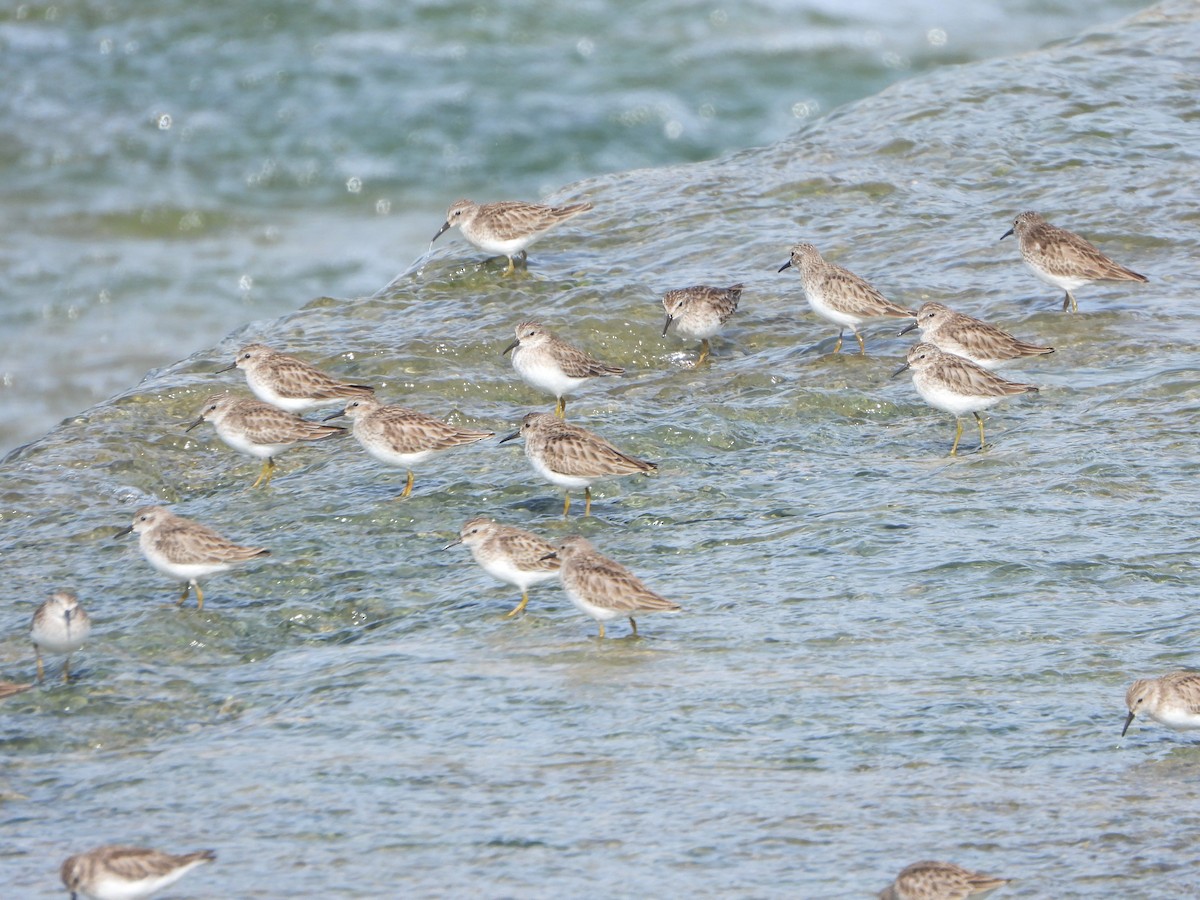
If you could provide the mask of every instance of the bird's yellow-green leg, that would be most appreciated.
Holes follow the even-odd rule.
[[[957,449],[963,430],[963,423],[961,419],[956,418],[956,436],[949,454],[951,456],[955,456]]]
[[[603,622],[599,622],[599,630],[598,639],[604,639],[606,635],[605,634],[605,627]]]
[[[590,507],[591,501],[590,490],[590,486],[585,486],[585,517],[590,516]]]
[[[508,262],[507,267],[503,273],[503,275],[507,276],[513,274],[515,271],[515,264],[514,260],[512,256],[507,256]]]
[[[563,512],[563,516],[565,519],[568,515],[570,506],[570,500],[569,491],[565,494]]]
[[[630,622],[632,630],[632,635],[636,637],[638,633],[636,622],[633,617],[629,617]]]
[[[861,334],[856,330],[855,330],[854,334],[860,346],[860,355],[866,356],[865,343],[863,338]]]
[[[1063,311],[1067,311],[1069,309],[1073,312],[1077,312],[1077,302],[1070,291],[1066,291],[1063,306]]]
[[[844,330],[839,331],[839,335],[833,353],[839,353],[842,346]]]
[[[275,466],[274,461],[272,457],[268,457],[264,462],[257,480],[251,485],[252,489],[260,486],[260,484],[265,487],[271,480]]]
[[[566,402],[565,397],[558,397],[555,412],[556,416],[561,419],[565,419],[565,410]]]
[[[695,364],[697,366],[703,364],[709,355],[710,349],[710,342],[706,339],[702,339],[701,352]]]
[[[406,484],[403,490],[396,499],[403,499],[409,497],[412,491],[414,480],[414,474],[412,470],[408,470],[407,475]]]
[[[980,444],[979,446],[981,450],[985,447],[984,430],[984,420],[976,411],[973,414],[978,423],[980,438]]]
[[[37,673],[37,680],[39,684],[44,680],[44,668],[39,646],[35,645],[35,649]]]
[[[192,583],[193,582],[185,582],[184,587],[177,602],[177,606],[181,606],[186,600],[188,596]],[[197,589],[198,591],[198,584]]]
[[[505,615],[508,617],[514,617],[524,610],[528,602],[528,593],[526,589],[522,594],[521,602],[514,608]]]
[[[198,611],[202,611],[204,603],[204,596],[201,588],[198,582],[193,582],[194,587],[197,600],[197,607]]]
[[[69,667],[70,657],[69,654],[64,662],[63,671],[63,680],[64,684],[69,684],[70,678]]]

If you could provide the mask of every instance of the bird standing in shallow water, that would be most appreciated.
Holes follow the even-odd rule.
[[[176,605],[183,605],[191,588],[195,589],[198,610],[203,610],[204,598],[198,579],[206,575],[226,571],[235,564],[271,554],[267,549],[236,544],[204,525],[177,515],[162,507],[149,505],[138,510],[131,525],[117,533],[118,538],[135,531],[139,536],[139,547],[145,558],[157,571],[184,582],[184,588]]]
[[[908,369],[912,370],[913,383],[921,397],[930,405],[955,416],[957,425],[956,436],[949,455],[955,456],[963,429],[962,416],[970,412],[978,422],[981,450],[985,445],[983,420],[978,413],[1013,395],[1039,391],[1036,386],[1010,382],[964,358],[942,351],[932,344],[918,343],[908,350],[906,363],[893,372],[893,377]]]
[[[526,248],[550,229],[593,208],[590,201],[559,207],[515,201],[504,201],[480,205],[466,198],[453,203],[448,210],[445,222],[431,240],[431,244],[446,231],[457,226],[468,241],[483,251],[508,257],[508,265],[504,274],[512,274],[515,269],[514,257],[519,255],[523,262],[527,259]]]
[[[234,449],[263,460],[263,467],[252,488],[269,485],[276,466],[274,457],[284,450],[301,442],[310,442],[344,434],[347,429],[308,421],[257,399],[239,398],[223,393],[207,399],[197,419],[185,429],[189,432],[206,421],[211,422],[222,441]]]
[[[924,342],[933,344],[943,351],[963,357],[987,369],[993,369],[1017,359],[1054,353],[1054,348],[1036,345],[1017,339],[1007,332],[980,320],[955,311],[939,303],[927,302],[918,309],[915,321],[900,331],[901,336],[919,327]]]
[[[173,884],[194,868],[217,858],[213,850],[206,850],[177,855],[147,848],[109,845],[69,857],[61,866],[61,877],[73,900],[79,895],[95,900],[143,900]]]
[[[779,273],[792,266],[799,272],[806,298],[810,306],[817,314],[839,326],[839,336],[833,352],[840,352],[845,327],[851,327],[860,346],[860,354],[865,356],[865,343],[857,327],[868,319],[878,317],[912,318],[915,313],[888,300],[868,282],[842,267],[824,260],[815,246],[809,243],[799,243],[792,248],[790,259],[779,268]]]
[[[969,870],[952,863],[935,861],[922,861],[910,865],[901,871],[893,883],[879,893],[878,900],[964,900],[972,895],[987,893],[1009,883],[1009,879],[998,878]]]
[[[1063,310],[1077,311],[1077,304],[1072,291],[1094,281],[1123,281],[1148,282],[1146,277],[1116,263],[1084,238],[1070,231],[1050,224],[1039,213],[1027,211],[1017,215],[1012,227],[1000,239],[1015,234],[1023,260],[1039,279],[1065,291]]]
[[[523,322],[517,326],[515,340],[504,349],[502,356],[511,352],[512,365],[525,381],[534,387],[556,397],[557,401],[555,413],[560,418],[565,418],[566,395],[592,377],[624,375],[625,369],[599,362],[582,350],[562,340],[536,322]]]
[[[44,677],[42,651],[66,656],[63,667],[63,683],[69,683],[70,677],[69,669],[70,655],[82,647],[90,634],[91,622],[86,610],[79,604],[76,595],[67,591],[57,591],[39,606],[33,617],[31,628],[31,639],[35,648],[37,680],[40,684]]]
[[[412,466],[435,454],[459,446],[472,443],[494,436],[494,433],[462,429],[423,413],[401,406],[385,405],[372,396],[351,401],[343,411],[327,416],[326,421],[342,416],[350,418],[353,424],[353,435],[369,455],[386,465],[405,468],[408,472],[405,487],[397,499],[403,499],[411,495],[414,481]]]
[[[305,361],[277,351],[261,343],[252,343],[239,350],[232,364],[217,371],[216,375],[237,368],[244,370],[247,383],[253,393],[261,400],[287,412],[295,413],[345,402],[352,398],[372,395],[374,387],[345,383],[333,378]]]
[[[525,453],[534,470],[551,483],[567,489],[562,516],[567,517],[570,505],[570,489],[585,488],[585,517],[590,515],[590,483],[602,477],[640,473],[648,474],[657,470],[657,465],[625,454],[600,436],[581,427],[561,420],[549,413],[529,413],[523,419],[519,430],[501,439],[500,444],[523,436]]]
[[[1168,727],[1178,730],[1200,729],[1200,672],[1178,671],[1151,679],[1138,679],[1127,689],[1126,700],[1128,715],[1121,733],[1123,738],[1137,714],[1142,714]]]
[[[575,606],[581,611],[596,620],[599,626],[598,638],[605,638],[605,622],[624,617],[629,619],[633,636],[638,634],[634,614],[653,612],[678,612],[682,609],[680,605],[663,597],[645,586],[628,568],[599,553],[591,543],[581,536],[573,535],[564,539],[555,549],[553,557],[561,561],[560,576],[564,589]]]
[[[506,615],[511,618],[523,611],[528,603],[528,590],[530,586],[558,577],[560,563],[548,555],[554,552],[553,546],[533,533],[514,526],[503,525],[485,517],[477,517],[469,520],[463,525],[458,538],[446,545],[443,549],[449,549],[460,544],[467,546],[477,564],[493,577],[519,588],[522,593],[520,603]]]
[[[695,363],[698,368],[709,357],[710,345],[709,339],[715,336],[736,311],[743,287],[741,283],[725,288],[719,288],[701,285],[665,292],[662,302],[667,314],[662,333],[664,337],[673,323],[677,334],[686,339],[701,339],[701,352]]]

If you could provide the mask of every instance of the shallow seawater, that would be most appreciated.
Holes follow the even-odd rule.
[[[936,857],[1016,879],[1002,897],[1177,897],[1197,894],[1190,810],[1199,794],[1200,744],[1148,723],[1119,738],[1127,682],[1194,663],[1195,423],[1199,402],[1195,159],[1200,32],[1195,5],[1167,3],[1131,20],[1034,53],[925,74],[816,121],[790,139],[708,163],[604,176],[562,190],[597,206],[530,250],[529,269],[507,278],[456,237],[378,297],[316,300],[284,318],[247,327],[59,427],[4,461],[0,496],[10,597],[0,645],[3,678],[28,678],[27,616],[50,586],[75,586],[95,621],[92,643],[72,661],[79,679],[3,700],[2,881],[19,897],[58,897],[56,866],[70,853],[105,841],[216,849],[220,860],[172,889],[176,896],[732,896],[834,898],[872,895],[910,861]],[[412,499],[396,503],[404,473],[382,469],[350,439],[286,452],[269,490],[248,491],[259,464],[224,447],[207,427],[183,433],[213,386],[242,387],[238,374],[214,375],[243,343],[263,337],[401,403],[502,435],[548,401],[516,380],[501,353],[518,321],[536,317],[629,375],[580,390],[567,413],[661,470],[597,486],[591,519],[561,519],[561,493],[532,476],[520,447],[488,441],[421,464]],[[776,272],[801,237],[908,305],[936,298],[1057,350],[1008,374],[1042,387],[989,413],[987,449],[947,459],[954,423],[922,403],[906,377],[890,378],[910,342],[891,321],[867,328],[868,357],[831,353],[836,332],[806,310],[794,271]],[[554,586],[535,587],[527,615],[506,620],[516,592],[489,579],[451,539],[477,513],[522,525],[552,538],[581,532],[685,610],[641,619],[636,641],[616,622],[605,642]],[[112,538],[144,502],[162,502],[237,539],[270,547],[272,558],[207,580],[205,611],[173,608],[177,588],[149,569],[130,538]],[[1028,206],[1087,236],[1152,281],[1081,288],[1077,316],[1025,269],[1003,231]],[[741,306],[703,369],[689,367],[695,348],[662,331],[661,291],[693,283],[746,283]]]

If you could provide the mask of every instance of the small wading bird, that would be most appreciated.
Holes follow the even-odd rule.
[[[235,564],[270,554],[263,548],[238,545],[204,525],[177,515],[162,507],[148,506],[138,510],[131,525],[113,536],[119,538],[135,531],[139,536],[139,547],[146,560],[158,571],[175,579],[184,581],[184,587],[176,605],[182,605],[191,589],[195,589],[198,610],[203,610],[204,596],[198,581],[200,577],[228,570]]]
[[[1050,224],[1039,213],[1027,211],[1017,215],[1012,227],[1000,239],[1016,234],[1022,259],[1040,280],[1065,291],[1063,310],[1078,311],[1077,303],[1072,292],[1078,288],[1095,281],[1123,281],[1148,282],[1146,277],[1116,263],[1084,238],[1070,231]]]
[[[507,257],[508,264],[504,274],[512,274],[515,269],[514,257],[519,256],[524,264],[527,259],[526,248],[550,229],[594,207],[588,202],[558,207],[514,201],[479,204],[464,198],[449,206],[445,222],[431,240],[431,244],[452,227],[459,227],[466,240],[483,251]]]
[[[536,322],[524,322],[516,326],[516,339],[504,349],[502,356],[511,353],[512,366],[526,382],[537,389],[555,396],[557,400],[555,413],[560,418],[565,418],[566,395],[594,376],[621,376],[625,370],[598,361],[580,349],[562,340]]]

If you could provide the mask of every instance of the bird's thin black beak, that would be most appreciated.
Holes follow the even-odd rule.
[[[235,362],[227,366],[217,370],[215,370],[213,374],[220,374],[237,368],[236,360]]]
[[[115,539],[123,537],[133,532],[133,526],[131,525],[127,527],[122,529],[116,533],[113,537]]]
[[[1014,234],[1014,229],[1011,228],[1003,234],[1000,240],[1007,238],[1009,236]]]
[[[668,315],[665,322],[662,332],[662,335],[665,336],[669,327],[672,324],[674,316]]]
[[[520,429],[500,439],[499,443],[504,443],[512,440],[520,436]]]
[[[556,551],[545,555],[540,558],[540,561],[543,561],[551,559],[557,559],[558,555]]]
[[[901,366],[894,371],[890,377],[893,378],[910,368],[910,364],[907,362]]]
[[[781,272],[788,268],[792,266],[792,262],[790,259],[782,265],[777,271]]]
[[[917,320],[907,326],[898,332],[899,335],[904,335],[910,332],[915,329],[919,326],[919,320]]]
[[[518,338],[505,348],[503,352],[502,351],[502,356],[507,355],[511,351],[520,345],[520,339]]]
[[[451,223],[447,220],[441,227],[434,236],[431,240],[431,245],[444,233],[451,227]]]
[[[461,536],[460,536],[449,543],[443,547],[443,551],[447,550],[464,542]]]
[[[341,417],[345,415],[345,411],[343,410],[331,414],[323,418],[322,421],[325,422],[329,421],[333,419]]]
[[[200,425],[205,421],[202,415],[195,421],[189,425],[185,429],[185,433],[189,432]]]
[[[1123,728],[1121,733],[1121,737],[1125,736],[1128,729],[1133,721],[1135,717],[1135,713],[1132,711],[1130,711],[1126,720]]]

